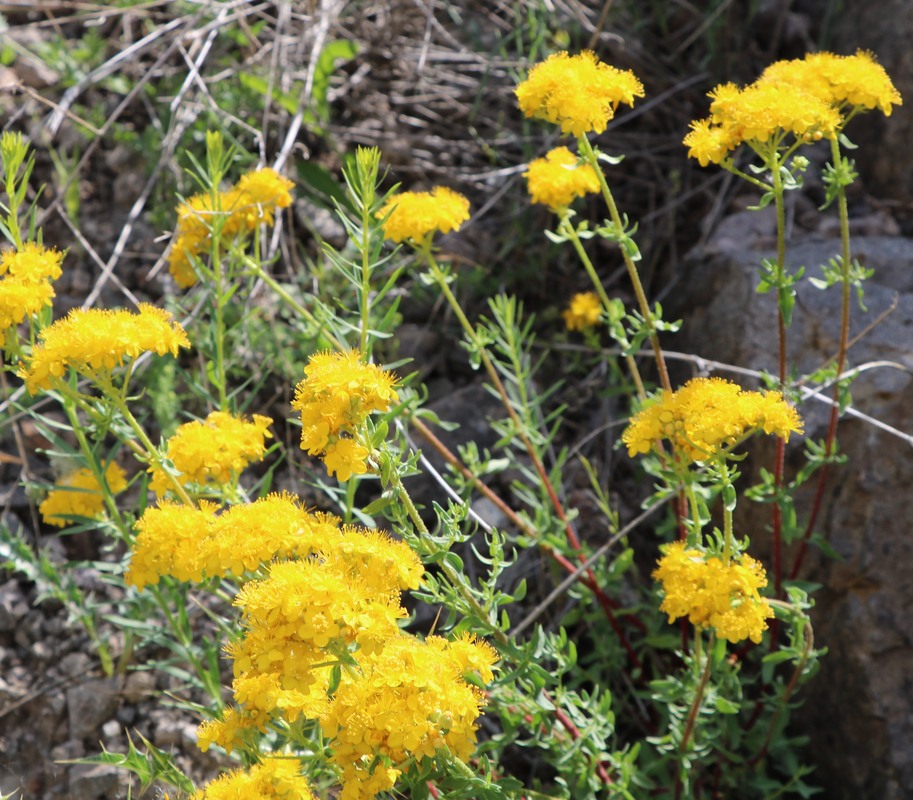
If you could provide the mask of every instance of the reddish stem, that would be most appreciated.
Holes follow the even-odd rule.
[[[474,487],[501,510],[515,526],[532,538],[536,538],[536,534],[521,517],[461,462],[420,419],[412,416],[411,423],[417,430],[442,457],[472,483]],[[620,606],[599,587],[592,571],[588,570],[578,578],[582,584],[592,591],[631,662],[632,666],[639,668],[641,663],[620,625],[614,611]],[[575,572],[576,568],[572,562],[549,545],[540,542],[540,547],[554,560],[569,573]],[[641,631],[646,631],[646,625],[633,615],[627,618]],[[571,542],[576,544],[576,549],[579,550],[579,542],[574,534]],[[584,561],[582,553],[579,557]]]

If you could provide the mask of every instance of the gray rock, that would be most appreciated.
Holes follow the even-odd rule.
[[[68,771],[68,786],[70,797],[74,800],[101,800],[114,797],[120,780],[119,771],[114,767],[106,765],[94,765],[78,764],[70,767]]]
[[[66,704],[68,715],[70,738],[79,739],[90,736],[97,736],[97,732],[103,723],[112,718],[121,700],[121,680],[115,678],[107,679],[90,680],[70,688],[66,692]]]
[[[127,675],[123,691],[123,695],[126,702],[131,703],[137,703],[150,695],[155,691],[156,683],[155,677],[153,673],[148,671],[134,671]]]
[[[16,580],[10,580],[0,586],[0,633],[14,631],[28,612],[28,605]]]

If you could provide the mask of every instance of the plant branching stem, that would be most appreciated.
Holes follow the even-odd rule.
[[[671,386],[665,361],[657,333],[655,319],[649,305],[636,265],[627,249],[622,245],[620,249],[628,272],[639,308],[649,330],[649,337],[653,351],[662,388],[671,392]],[[608,208],[611,220],[619,236],[623,235],[624,229],[622,219],[596,154],[589,140],[584,136],[579,139],[582,151],[595,172],[599,181],[603,196]],[[596,283],[600,284],[597,276]]]
[[[419,250],[469,339],[477,348],[481,361],[492,384],[496,390],[539,477],[557,516],[564,526],[567,539],[572,548],[583,558],[581,545],[537,451],[527,435],[493,363],[485,348],[480,344],[477,333],[450,289],[446,277],[432,254],[429,244]],[[615,622],[614,628],[619,634],[633,666],[640,667],[640,662],[636,653],[627,641],[615,619],[609,598],[604,593],[596,596],[611,621]],[[593,586],[598,585],[592,572],[588,569],[587,578]]]
[[[840,413],[840,398],[841,384],[839,378],[845,369],[849,344],[851,297],[850,271],[851,267],[851,252],[847,202],[845,188],[843,182],[837,182],[837,201],[841,241],[842,292],[840,338],[836,362],[836,374],[838,378],[835,382],[831,409],[825,443],[825,460],[832,455],[835,446],[837,429]],[[810,515],[789,574],[790,579],[795,579],[800,571],[823,501],[824,492],[830,465],[825,461],[818,474],[816,487]],[[833,164],[836,169],[841,158],[838,139],[831,140],[831,151]]]
[[[712,633],[706,651],[705,665],[690,708],[679,749],[679,756],[684,755],[695,728],[697,718],[703,699],[704,693],[710,677],[713,655],[713,638]],[[676,779],[675,794],[676,800],[681,796],[682,785],[678,773]]]

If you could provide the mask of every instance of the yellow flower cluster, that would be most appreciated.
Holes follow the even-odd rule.
[[[526,80],[520,83],[515,90],[521,111],[528,117],[541,118],[561,126],[562,132],[579,137],[589,132],[602,133],[620,103],[632,106],[635,98],[644,96],[643,85],[631,71],[617,69],[600,61],[592,51],[586,50],[573,57],[566,52],[559,52],[533,67]]]
[[[343,777],[343,790],[340,796],[346,800],[360,800],[391,789],[399,771],[396,767],[413,759],[432,758],[445,747],[459,759],[468,760],[475,746],[475,723],[484,704],[484,693],[462,680],[465,673],[475,671],[486,682],[491,680],[496,654],[490,647],[471,638],[463,638],[451,643],[439,637],[428,637],[424,642],[402,635],[387,642],[383,649],[360,660],[361,671],[340,685],[321,720],[324,733],[331,741],[332,761],[340,767]]]
[[[761,431],[788,439],[791,432],[802,433],[802,424],[797,412],[777,391],[763,393],[743,390],[737,385],[719,378],[695,378],[674,392],[664,392],[658,400],[645,407],[632,418],[621,437],[631,455],[649,452],[660,439],[667,439],[680,457],[692,461],[704,461],[722,452],[754,432]]]
[[[323,352],[313,355],[305,368],[305,378],[298,383],[292,407],[302,413],[301,448],[312,455],[321,455],[330,474],[335,473],[340,481],[348,480],[352,474],[364,474],[368,469],[366,461],[371,452],[357,438],[370,414],[374,412],[384,412],[399,398],[395,390],[396,377],[375,365],[363,363],[359,352],[354,350],[340,353]]]
[[[885,70],[869,52],[859,51],[853,56],[842,56],[826,52],[807,54],[805,58],[775,62],[763,72],[760,81],[798,85],[827,103],[843,108],[872,110],[878,108],[887,116],[891,115],[894,105],[902,105],[902,98]]]
[[[28,241],[21,249],[4,251],[0,257],[0,334],[11,326],[16,325],[50,305],[55,294],[52,284],[62,273],[61,265],[64,254],[52,249]]]
[[[39,506],[39,511],[44,521],[48,524],[63,528],[73,523],[73,517],[95,519],[101,516],[104,510],[104,501],[103,490],[93,472],[88,468],[81,468],[58,480]],[[105,469],[104,478],[107,489],[110,494],[117,495],[127,487],[127,476],[123,469],[115,462],[110,462]]]
[[[602,312],[602,304],[596,292],[585,292],[573,295],[568,308],[562,312],[567,329],[573,331],[582,331],[595,326],[599,322]]]
[[[223,192],[194,195],[178,206],[178,219],[174,239],[169,256],[169,270],[180,288],[189,288],[199,280],[192,261],[209,251],[214,231],[226,242],[239,235],[250,233],[261,224],[270,226],[274,225],[276,209],[288,208],[292,202],[290,191],[294,184],[271,168],[265,168],[243,175],[236,185]]]
[[[758,644],[767,625],[766,620],[775,616],[768,601],[760,596],[759,590],[768,584],[763,567],[755,560],[746,554],[726,565],[719,557],[707,557],[698,549],[687,549],[684,542],[675,542],[667,547],[652,576],[661,582],[665,597],[660,608],[669,615],[669,623],[680,617],[687,617],[691,623],[702,628],[713,628],[719,636],[735,644],[747,638]]]
[[[559,211],[570,206],[574,199],[590,193],[596,193],[600,191],[599,179],[590,164],[579,163],[578,158],[565,146],[550,150],[545,157],[532,161],[524,174],[527,179],[529,193],[533,202],[546,205],[554,211]]]
[[[136,525],[137,534],[126,581],[140,589],[149,584],[156,584],[162,576],[170,575],[180,580],[198,582],[205,579],[230,575],[241,577],[275,558],[306,557],[324,547],[330,546],[339,535],[338,522],[333,516],[306,512],[294,496],[278,493],[268,495],[252,503],[233,506],[220,515],[215,503],[201,501],[198,508],[167,501],[146,510]]]
[[[370,532],[343,527],[342,536],[366,557],[372,551],[378,555],[363,569],[339,549],[328,547],[312,559],[276,562],[269,567],[267,579],[246,583],[234,601],[241,608],[245,637],[225,649],[233,660],[235,680],[233,686],[236,702],[256,718],[280,710],[284,718],[292,722],[300,716],[317,717],[327,701],[329,671],[323,667],[336,654],[357,645],[359,653],[367,655],[384,647],[390,639],[399,635],[398,621],[407,616],[399,601],[402,588],[417,588],[423,571],[420,562],[406,545],[387,538],[362,545],[352,540],[369,537]]]
[[[109,373],[126,361],[136,359],[142,352],[169,353],[176,356],[180,348],[190,346],[186,333],[179,323],[175,322],[167,311],[141,302],[137,313],[124,310],[76,309],[41,332],[39,345],[34,349],[30,363],[20,367],[19,375],[24,379],[29,392],[35,394],[38,390],[51,388],[53,380],[64,376],[67,369],[71,367],[84,376],[93,377]]]
[[[720,163],[730,150],[734,150],[743,143],[761,144],[790,133],[800,140],[811,142],[825,138],[832,139],[836,137],[842,118],[837,109],[799,86],[760,80],[740,90],[733,84],[718,85],[711,93],[710,119],[693,122],[690,133],[684,138],[684,144],[689,147],[689,156],[697,159],[704,166],[711,162]]]
[[[382,224],[385,238],[397,243],[409,240],[418,243],[437,232],[446,233],[459,230],[463,223],[469,219],[470,204],[466,197],[446,187],[435,187],[429,192],[404,192],[391,196],[377,213],[376,218],[384,220]]]
[[[490,682],[498,655],[491,647],[467,634],[450,642],[434,636],[422,640],[403,634],[398,624],[408,615],[401,603],[401,591],[419,587],[425,569],[409,546],[377,531],[342,525],[330,517],[309,514],[289,495],[273,495],[251,504],[233,507],[218,515],[215,504],[202,502],[199,509],[170,503],[147,510],[137,525],[138,536],[126,581],[141,588],[167,573],[185,581],[226,574],[245,575],[268,563],[264,576],[244,583],[233,601],[241,611],[243,637],[225,647],[233,662],[233,704],[217,719],[202,723],[197,734],[201,750],[218,744],[231,752],[276,724],[289,725],[302,718],[318,721],[343,785],[339,798],[367,800],[393,788],[400,774],[444,750],[458,758],[469,759],[475,745],[476,723],[484,704],[484,694],[465,680],[468,673]],[[234,773],[207,786],[207,798],[253,786],[242,773]],[[357,660],[357,666],[334,670],[341,660]]]
[[[689,149],[688,155],[698,160],[702,166],[721,162],[742,143],[759,144],[790,133],[801,141],[814,141],[824,138],[835,139],[848,115],[858,110],[878,108],[889,116],[894,105],[901,105],[901,97],[885,71],[870,54],[859,51],[853,56],[840,56],[829,53],[808,54],[804,59],[776,62],[768,67],[758,80],[741,90],[731,83],[718,86],[709,94],[712,100],[709,118],[692,122],[684,143]]]
[[[264,756],[261,761],[245,770],[241,769],[234,770],[217,778],[190,796],[189,800],[317,800],[306,779],[301,773],[299,759],[293,756],[276,753]]]
[[[203,420],[194,421],[181,425],[167,443],[167,456],[175,466],[177,480],[183,485],[196,484],[202,486],[211,482],[221,485],[228,484],[251,463],[264,457],[266,450],[265,439],[272,436],[267,429],[272,422],[271,418],[255,414],[250,421],[226,412],[214,411]],[[172,488],[171,480],[161,467],[153,466],[149,470],[152,475],[149,487],[160,497]]]

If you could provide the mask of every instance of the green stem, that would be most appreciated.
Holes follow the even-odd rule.
[[[690,547],[699,545],[702,527],[694,480],[686,476],[684,483],[686,493],[692,516],[692,531],[689,533],[687,545]]]
[[[595,288],[598,295],[606,312],[610,310],[611,302],[583,245],[576,229],[571,222],[568,214],[563,213],[559,225],[559,232],[565,235],[570,240]],[[640,399],[646,399],[646,392],[636,361],[631,354],[626,354],[625,358]]]
[[[662,388],[671,391],[671,386],[665,361],[656,330],[656,322],[649,304],[636,266],[626,247],[621,245],[620,249],[628,272],[639,308],[649,331],[649,337],[654,354]],[[592,167],[598,178],[603,195],[609,211],[611,220],[620,237],[625,229],[618,209],[596,154],[586,136],[579,138],[581,148],[588,162]]]
[[[196,506],[184,487],[166,467],[158,449],[151,441],[143,428],[132,414],[126,401],[113,385],[109,379],[96,376],[96,382],[99,387],[134,432],[141,445],[141,451],[134,450],[142,455],[147,461],[152,462],[167,475],[175,492],[183,504],[192,507]]]
[[[724,547],[722,555],[724,564],[728,566],[731,560],[733,549],[733,509],[728,501],[727,497],[731,492],[726,490],[734,491],[727,466],[723,457],[718,461],[718,467],[721,478],[721,484],[723,492]]]
[[[214,290],[215,312],[214,316],[215,356],[214,374],[219,400],[219,410],[224,411],[228,410],[227,397],[227,384],[224,353],[225,325],[223,309],[225,302],[224,287],[225,277],[219,245],[220,237],[214,230],[212,237],[212,247],[211,254],[214,276]]]
[[[703,698],[705,690],[710,678],[713,652],[713,634],[711,633],[706,652],[706,659],[704,669],[693,700],[689,712],[679,749],[680,756],[684,756],[688,744],[694,732],[699,711]],[[697,652],[694,658],[698,658]]]
[[[834,449],[839,418],[841,384],[839,379],[845,369],[849,343],[851,300],[851,248],[846,193],[843,181],[838,181],[836,197],[839,217],[841,246],[841,270],[842,286],[840,336],[836,364],[836,377],[828,426],[825,442],[825,458],[830,457]],[[790,578],[795,579],[799,572],[822,505],[825,485],[830,466],[825,462],[818,475],[816,488],[809,519],[790,571]],[[839,171],[841,156],[838,137],[831,141],[831,153],[834,169]]]
[[[309,309],[303,306],[257,262],[246,255],[243,259],[244,266],[257,278],[263,281],[280,299],[284,303],[303,319],[319,329],[321,324]],[[349,349],[346,345],[328,331],[323,333],[335,349],[342,351]]]
[[[361,202],[361,254],[362,258],[361,271],[360,304],[361,319],[359,345],[363,357],[368,358],[369,322],[370,304],[370,280],[371,262],[369,248],[370,233],[372,222],[371,208],[369,202]]]
[[[122,515],[107,484],[105,472],[101,467],[91,447],[85,434],[85,429],[77,415],[75,405],[69,395],[63,395],[61,405],[70,423],[71,428],[77,440],[79,447],[91,470],[96,481],[101,488],[104,502],[123,540],[127,539],[127,528]]]
[[[441,558],[437,563],[441,570],[453,586],[457,589],[464,600],[479,620],[487,623],[488,615],[486,611],[464,583],[463,576],[459,575],[449,562]],[[416,529],[426,542],[431,541],[430,533],[411,497],[398,474],[394,473],[392,477],[392,487]],[[491,634],[500,644],[505,645],[509,641],[507,635],[497,627],[488,625]]]
[[[783,312],[784,302],[788,302],[783,294],[791,289],[785,286],[785,212],[784,193],[780,168],[781,163],[775,146],[771,152],[772,181],[776,213],[777,253],[776,274],[778,298],[777,328],[778,332],[778,372],[779,388],[783,392],[786,382],[787,360],[786,324]],[[774,586],[777,597],[782,593],[782,511],[778,497],[784,478],[785,452],[785,438],[778,437],[775,445],[774,484],[777,497],[772,506],[772,564],[774,576]]]

